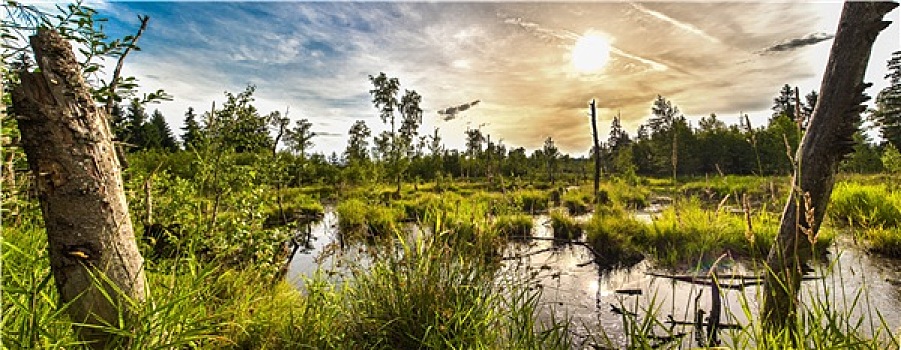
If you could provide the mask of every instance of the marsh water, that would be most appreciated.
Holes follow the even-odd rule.
[[[552,240],[528,240],[509,243],[504,252],[504,272],[522,277],[533,287],[541,290],[541,312],[544,319],[568,319],[577,344],[602,341],[619,349],[626,344],[627,319],[639,322],[652,314],[661,322],[653,332],[661,337],[671,333],[685,333],[682,343],[689,346],[695,337],[693,324],[698,309],[711,310],[711,288],[657,276],[655,274],[703,276],[710,272],[706,266],[678,271],[658,270],[647,259],[630,267],[607,267],[596,264],[590,251],[582,245],[557,243]],[[851,242],[838,240],[825,257],[811,263],[813,270],[809,275],[817,278],[803,283],[801,295],[805,303],[820,303],[824,309],[851,316],[850,322],[862,321],[857,329],[865,336],[872,336],[871,330],[879,327],[884,322],[895,333],[901,326],[901,261],[882,258],[867,253]],[[344,261],[365,262],[368,257],[359,247],[341,249],[338,239],[337,216],[331,208],[327,208],[324,218],[310,227],[308,245],[293,257],[287,277],[302,289],[304,276],[311,276],[318,271],[334,274]],[[758,284],[742,288],[722,290],[722,323],[740,326],[749,324],[748,315],[757,315],[761,289]],[[719,275],[755,275],[755,268],[726,258],[718,262],[715,272]],[[533,237],[553,238],[548,216],[534,216]],[[636,217],[651,221],[653,212],[636,212]],[[688,324],[669,329],[668,321],[682,321]],[[728,331],[723,331],[724,345],[730,345]],[[627,316],[634,312],[639,316]]]

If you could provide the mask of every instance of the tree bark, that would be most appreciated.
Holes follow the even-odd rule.
[[[62,304],[70,303],[67,310],[73,322],[87,324],[76,328],[80,336],[95,348],[127,348],[127,339],[95,328],[101,326],[130,329],[134,310],[130,306],[145,300],[145,280],[141,256],[137,247],[125,197],[119,165],[111,138],[104,108],[97,106],[81,74],[81,69],[68,43],[54,30],[40,30],[30,41],[40,71],[20,72],[21,84],[12,89],[13,113],[17,117],[24,151],[33,174],[47,232],[50,263]]]
[[[800,264],[810,257],[812,242],[816,242],[816,236],[822,222],[833,187],[838,164],[843,157],[852,151],[855,124],[865,107],[860,104],[868,98],[862,94],[866,86],[863,80],[872,47],[877,36],[889,23],[881,18],[897,6],[895,2],[847,2],[844,6],[820,89],[821,97],[818,101],[796,156],[797,163],[788,200],[783,212],[779,232],[767,259],[768,269],[764,285],[764,303],[761,315],[765,329],[772,332],[784,330],[792,331],[797,318],[798,296],[802,273]]]
[[[594,161],[594,176],[593,191],[596,204],[600,205],[599,199],[599,187],[601,166],[600,155],[600,148],[597,124],[596,101],[592,100],[590,103],[590,108],[592,128]]]

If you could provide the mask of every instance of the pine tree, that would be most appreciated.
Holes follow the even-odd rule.
[[[794,89],[789,84],[785,84],[780,91],[779,95],[774,100],[774,104],[772,108],[774,112],[773,117],[777,117],[781,115],[787,116],[794,121],[795,117],[795,108],[797,101]]]
[[[888,62],[889,73],[884,77],[889,79],[890,85],[879,92],[877,96],[875,109],[871,110],[871,114],[870,118],[880,127],[880,132],[883,139],[887,142],[893,145],[897,149],[901,149],[901,51],[896,51]]]
[[[349,135],[348,144],[345,150],[344,155],[347,161],[352,164],[364,162],[369,159],[368,154],[369,143],[367,139],[372,135],[370,130],[363,120],[357,120],[350,129],[348,133]]]
[[[202,145],[203,139],[203,132],[195,114],[193,107],[189,107],[185,115],[184,125],[182,129],[183,133],[181,136],[185,150],[196,149]]]
[[[147,135],[153,135],[154,139],[149,141],[145,146],[148,148],[152,148],[161,149],[169,151],[174,151],[178,150],[178,145],[169,126],[161,112],[158,110],[154,110],[151,117],[150,122],[145,125],[149,128]]]
[[[138,99],[133,99],[128,108],[126,116],[125,130],[122,141],[132,146],[130,150],[140,150],[146,142],[146,138],[144,125],[146,122],[147,116],[143,106]]]
[[[312,138],[316,136],[316,133],[311,130],[313,124],[306,119],[301,119],[296,122],[296,126],[294,128],[287,130],[285,141],[289,149],[296,153],[302,160],[306,158],[306,151],[313,147]]]
[[[632,142],[628,134],[624,129],[621,124],[621,117],[618,115],[613,118],[611,124],[611,128],[608,140],[608,145],[610,148],[612,153],[617,153],[622,147],[626,147]]]
[[[546,163],[546,167],[549,179],[552,184],[555,184],[555,174],[557,170],[557,162],[560,155],[558,148],[556,147],[552,137],[548,136],[545,140],[541,152],[545,158]]]

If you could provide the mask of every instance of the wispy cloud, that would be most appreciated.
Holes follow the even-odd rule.
[[[705,39],[712,43],[720,43],[720,40],[710,35],[693,25],[692,24],[680,21],[661,12],[655,11],[636,3],[629,3],[633,8],[643,13],[670,24],[676,26],[676,27]]]
[[[132,34],[135,14],[151,14],[150,28],[141,39],[142,50],[126,61],[126,73],[137,76],[148,89],[166,88],[177,100],[159,106],[176,131],[188,106],[205,111],[213,100],[222,101],[224,91],[240,91],[249,83],[257,85],[256,102],[261,113],[291,107],[291,119],[308,118],[317,125],[316,149],[328,153],[345,147],[344,135],[355,120],[364,119],[376,133],[386,128],[371,102],[369,76],[382,72],[400,79],[403,89],[414,89],[423,96],[423,111],[438,118],[425,118],[422,131],[441,126],[441,137],[449,147],[463,147],[465,127],[487,123],[483,131],[513,147],[539,148],[545,137],[552,136],[564,152],[586,152],[591,136],[585,129],[587,101],[598,97],[602,118],[621,111],[624,124],[631,132],[650,114],[650,104],[658,93],[674,101],[688,116],[730,115],[757,110],[767,112],[781,84],[801,85],[818,77],[819,72],[802,64],[805,50],[795,50],[823,37],[805,35],[826,30],[814,26],[824,7],[833,5],[794,3],[661,3],[652,5],[608,2],[594,3],[487,3],[244,2],[234,3],[176,2],[111,2],[108,9],[121,33]],[[583,32],[602,32],[611,40],[611,59],[604,70],[588,74],[575,71],[571,65],[571,49]],[[779,55],[756,55],[762,50],[775,48]]]

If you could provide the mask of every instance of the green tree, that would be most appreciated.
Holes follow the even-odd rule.
[[[266,117],[260,115],[253,103],[254,99],[255,86],[249,84],[244,91],[236,95],[225,91],[226,99],[223,108],[215,113],[213,117],[214,128],[208,128],[211,135],[219,143],[219,147],[223,147],[239,153],[251,153],[271,150],[274,143],[268,131],[268,121]]]
[[[801,107],[800,125],[802,129],[806,129],[808,123],[810,118],[813,114],[814,109],[817,103],[819,97],[817,91],[812,91],[805,96],[805,100]]]
[[[184,147],[187,150],[196,149],[202,145],[204,136],[203,131],[197,120],[193,107],[189,107],[185,115],[184,125],[182,129],[183,132],[181,136]]]
[[[365,162],[369,160],[368,151],[369,143],[368,138],[372,135],[370,130],[363,120],[357,120],[348,131],[349,137],[347,146],[344,152],[344,156],[349,164],[351,165]]]
[[[796,96],[795,91],[789,84],[785,84],[781,89],[778,96],[774,99],[774,103],[772,109],[774,112],[773,116],[785,115],[792,120],[795,120],[795,107],[798,102]]]
[[[853,151],[840,165],[840,169],[844,171],[858,173],[875,173],[883,170],[883,163],[880,157],[880,153],[877,145],[873,144],[864,132],[857,131],[853,136],[854,144]]]
[[[661,174],[666,173],[668,168],[675,180],[677,174],[679,158],[679,134],[681,133],[676,130],[677,124],[681,123],[687,125],[684,118],[677,107],[663,97],[658,95],[652,106],[652,111],[653,117],[648,120],[648,127],[650,134],[650,138],[653,163],[656,169],[656,173]]]
[[[556,180],[555,175],[557,171],[558,163],[558,158],[560,155],[558,148],[556,147],[552,137],[549,136],[545,139],[541,153],[545,160],[545,164],[549,180],[554,185]]]
[[[131,150],[141,150],[146,143],[145,129],[144,125],[147,119],[147,115],[142,104],[136,99],[132,99],[127,110],[126,118],[125,133],[122,141],[132,146]]]
[[[699,122],[699,127],[697,131],[697,136],[699,149],[703,150],[704,154],[698,167],[698,171],[705,174],[721,172],[730,160],[728,152],[730,146],[728,143],[728,134],[729,130],[723,121],[719,120],[715,113],[703,118]]]
[[[485,138],[480,129],[476,128],[477,129],[468,129],[465,131],[466,137],[466,153],[468,166],[466,167],[468,176],[476,176],[480,175],[480,160],[483,150],[483,143],[485,142]]]
[[[312,138],[318,135],[312,131],[312,124],[309,120],[304,118],[297,121],[295,127],[287,130],[285,141],[288,148],[302,159],[306,159],[306,154],[309,149],[313,147]]]
[[[892,144],[890,143],[885,146],[881,160],[884,167],[888,172],[896,174],[901,173],[901,152]]]
[[[396,78],[389,78],[383,72],[376,76],[368,76],[374,88],[369,91],[373,98],[372,102],[379,111],[382,122],[390,125],[390,131],[383,132],[376,141],[377,147],[382,154],[382,158],[387,164],[388,175],[393,178],[396,184],[396,194],[400,194],[402,179],[409,165],[409,159],[414,151],[414,141],[418,135],[418,129],[422,122],[421,97],[416,91],[406,90],[400,97],[400,81]],[[398,116],[400,120],[400,129],[397,128]]]
[[[611,164],[614,171],[621,174],[630,171],[634,174],[634,165],[631,161],[632,153],[631,145],[632,141],[628,134],[621,125],[621,116],[617,115],[612,119],[610,132],[607,143],[607,149],[609,155],[604,163]],[[628,158],[629,160],[627,167],[622,158]],[[626,166],[622,169],[620,165]]]
[[[286,137],[289,131],[288,127],[290,124],[290,120],[288,117],[288,112],[287,109],[284,116],[278,111],[274,111],[265,117],[267,124],[274,129],[276,136],[271,145],[271,152],[273,156],[277,155],[278,146],[284,137]]]
[[[144,127],[145,142],[143,146],[144,149],[157,149],[166,150],[172,152],[178,150],[178,144],[174,137],[170,128],[161,112],[155,109],[151,116],[150,122],[146,123]]]
[[[884,77],[889,79],[890,85],[879,92],[875,102],[875,107],[871,112],[870,117],[880,129],[881,136],[887,142],[893,145],[896,149],[901,148],[901,51],[895,51],[888,63],[889,73]]]

